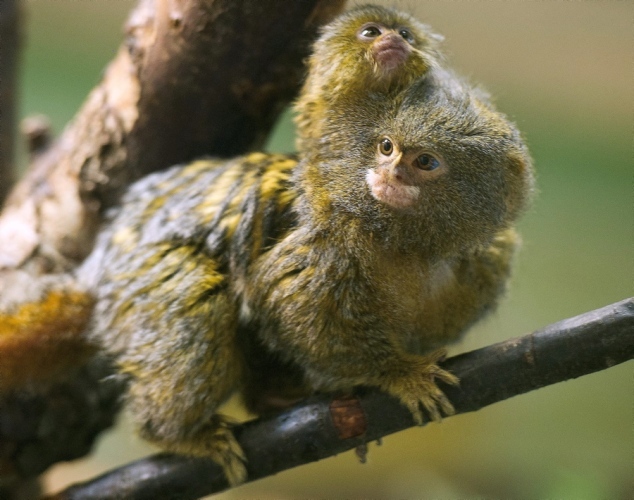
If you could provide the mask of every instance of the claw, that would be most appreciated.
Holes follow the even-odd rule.
[[[435,422],[441,422],[442,418],[437,406],[433,400],[429,400],[426,398],[421,401],[423,405],[429,414],[431,419]]]
[[[411,370],[404,376],[402,371],[398,376],[389,381],[385,386],[388,391],[398,397],[411,412],[414,420],[418,425],[422,425],[424,421],[422,408],[428,414],[431,420],[438,422],[442,420],[442,415],[454,415],[455,409],[441,389],[435,384],[438,380],[451,385],[459,385],[459,379],[451,373],[439,367],[436,362],[446,358],[446,350],[441,349],[422,357],[411,358]]]
[[[440,368],[434,373],[435,378],[436,378],[447,384],[457,386],[459,385],[459,378],[450,372]]]
[[[442,395],[441,393],[441,397],[437,398],[437,401],[441,408],[444,414],[448,416],[455,414],[455,410],[453,406],[443,393]]]
[[[423,426],[424,424],[423,414],[421,410],[420,409],[418,404],[414,405],[416,406],[410,406],[408,405],[409,410],[411,411],[414,422],[419,426]]]
[[[231,487],[234,487],[243,483],[244,483],[247,478],[247,471],[244,462],[236,456],[229,458],[227,456],[221,465],[225,475]]]

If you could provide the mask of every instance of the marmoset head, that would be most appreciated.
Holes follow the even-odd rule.
[[[515,220],[530,197],[533,183],[531,160],[517,129],[504,115],[494,110],[482,95],[443,70],[434,70],[406,91],[402,102],[386,112],[379,122],[358,129],[357,141],[347,146],[348,158],[343,155],[312,167],[311,182],[319,186],[320,204],[317,209],[360,219],[363,227],[377,237],[410,247],[419,246],[421,250],[439,256],[487,243],[500,230],[508,226]]]
[[[383,7],[369,5],[355,8],[343,14],[322,29],[322,33],[314,46],[314,52],[310,60],[310,71],[317,71],[319,75],[340,84],[346,83],[357,88],[371,88],[395,86],[406,86],[429,69],[438,55],[436,46],[441,37],[432,33],[429,28],[406,13]]]
[[[333,118],[346,114],[347,109],[355,107],[369,95],[379,93],[387,99],[391,99],[432,67],[440,57],[436,47],[440,37],[434,34],[424,25],[406,13],[378,6],[362,6],[348,11],[323,28],[321,35],[314,44],[313,53],[309,60],[307,79],[296,105],[300,150],[304,138],[323,138],[324,131],[329,129]]]

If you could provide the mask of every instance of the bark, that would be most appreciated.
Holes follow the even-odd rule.
[[[496,344],[448,359],[443,365],[461,378],[461,387],[442,387],[456,409],[456,414],[475,411],[493,403],[552,384],[608,368],[634,358],[634,299],[627,300],[562,321],[528,335]],[[386,394],[373,390],[363,390],[351,397],[318,396],[274,417],[248,422],[236,428],[236,435],[246,454],[249,479],[251,481],[349,450],[414,425],[411,415],[399,402]],[[159,454],[122,467],[86,483],[75,485],[52,497],[57,500],[119,499],[140,500],[157,498],[192,499],[224,490],[228,487],[220,468],[209,460],[194,459],[168,454]]]

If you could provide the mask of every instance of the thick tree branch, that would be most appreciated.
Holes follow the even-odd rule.
[[[443,387],[458,413],[476,411],[485,406],[545,386],[608,368],[634,358],[634,298],[553,324],[531,334],[483,348],[448,359],[443,365],[461,378],[461,388]],[[353,397],[335,399],[327,395],[312,398],[301,405],[271,418],[248,422],[236,428],[236,434],[248,457],[249,480],[254,480],[345,451],[414,425],[409,411],[388,395],[372,390],[363,390]],[[224,490],[228,487],[219,467],[209,460],[191,459],[168,454],[158,454],[115,470],[89,482],[73,486],[51,498],[59,500],[118,499],[140,500],[157,498],[192,499]]]
[[[16,97],[15,93],[17,72],[17,61],[20,43],[19,8],[17,0],[1,0],[0,5],[0,208],[14,181],[14,154]]]

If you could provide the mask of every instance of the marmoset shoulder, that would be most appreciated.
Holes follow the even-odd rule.
[[[438,65],[431,39],[410,73],[411,56],[401,20],[365,18],[365,11],[384,13],[383,9],[363,8],[332,23],[316,46],[307,82],[300,100],[300,149],[298,157],[256,153],[230,160],[201,160],[148,176],[131,186],[99,235],[92,253],[76,273],[95,305],[81,337],[111,359],[127,387],[126,401],[141,436],[166,450],[215,459],[233,484],[246,478],[245,458],[231,431],[231,422],[217,410],[230,395],[239,393],[249,409],[257,413],[280,409],[316,391],[351,390],[360,385],[377,387],[399,398],[420,424],[425,411],[433,420],[453,410],[436,382],[457,383],[457,378],[437,365],[445,351],[436,349],[455,339],[496,304],[507,282],[517,238],[513,225],[530,197],[533,179],[530,157],[516,128],[475,90]],[[364,82],[347,100],[344,82],[354,73],[354,56],[341,65],[319,62],[318,53],[334,62],[342,49],[352,51],[360,37],[388,27],[406,41],[389,41],[383,65],[394,56],[397,62],[389,80],[359,59]],[[420,44],[425,30],[411,29]],[[321,81],[324,98],[311,82]],[[331,45],[339,33],[347,42]],[[328,98],[329,88],[342,90]]]

